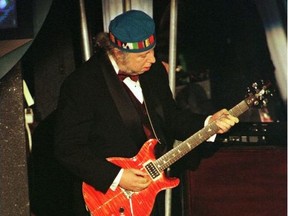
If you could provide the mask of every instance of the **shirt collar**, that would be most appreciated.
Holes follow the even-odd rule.
[[[119,68],[116,62],[111,54],[108,54],[108,56],[112,65],[114,69],[116,74],[118,74],[119,70]]]

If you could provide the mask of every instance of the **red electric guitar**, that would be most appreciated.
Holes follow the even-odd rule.
[[[89,211],[92,216],[100,216],[104,215],[115,216],[121,215],[130,216],[147,216],[151,213],[155,200],[156,195],[162,190],[176,187],[179,183],[179,178],[169,178],[165,176],[164,171],[166,169],[193,149],[213,135],[219,130],[215,122],[212,122],[159,158],[155,159],[153,152],[158,140],[154,139],[151,139],[144,143],[144,145],[136,156],[132,158],[123,158],[115,157],[107,158],[108,161],[125,169],[130,168],[138,169],[147,172],[153,181],[148,187],[140,192],[136,192],[128,191],[120,187],[113,191],[109,189],[105,194],[101,192],[84,182],[82,187],[85,203]],[[259,83],[253,83],[252,88],[253,92],[248,92],[247,98],[242,101],[230,110],[228,111],[234,116],[239,116],[253,106],[256,106],[260,104],[265,105],[268,100],[263,96],[269,94],[268,85],[265,85],[259,89]]]

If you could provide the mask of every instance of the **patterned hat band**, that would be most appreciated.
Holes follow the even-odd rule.
[[[145,51],[152,48],[155,44],[155,35],[153,34],[146,39],[142,41],[136,42],[123,42],[117,38],[110,32],[109,33],[109,37],[111,42],[119,48],[126,51],[131,52],[138,52]]]

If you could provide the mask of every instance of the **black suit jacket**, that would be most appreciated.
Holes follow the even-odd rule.
[[[93,186],[98,190],[104,192],[108,190],[119,171],[120,167],[106,161],[105,158],[114,156],[123,157],[131,157],[135,156],[146,139],[140,119],[130,99],[119,80],[106,54],[100,52],[94,56],[68,77],[64,82],[62,86],[57,111],[57,117],[55,135],[55,145],[56,155],[60,162],[79,178],[80,181],[84,181]],[[158,146],[161,152],[171,148],[175,139],[183,140],[203,126],[204,116],[194,115],[188,111],[184,111],[178,110],[174,101],[169,87],[167,74],[161,62],[156,62],[150,69],[139,77],[145,101],[155,129],[159,142]]]

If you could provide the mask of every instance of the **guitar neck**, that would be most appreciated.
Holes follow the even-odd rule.
[[[215,121],[214,121],[209,124],[187,139],[165,154],[156,160],[154,163],[160,172],[163,171],[177,161],[196,147],[203,142],[215,134],[216,134],[219,129]],[[237,117],[249,109],[249,105],[252,101],[248,98],[248,99],[242,101],[234,107],[228,111],[230,114]]]

